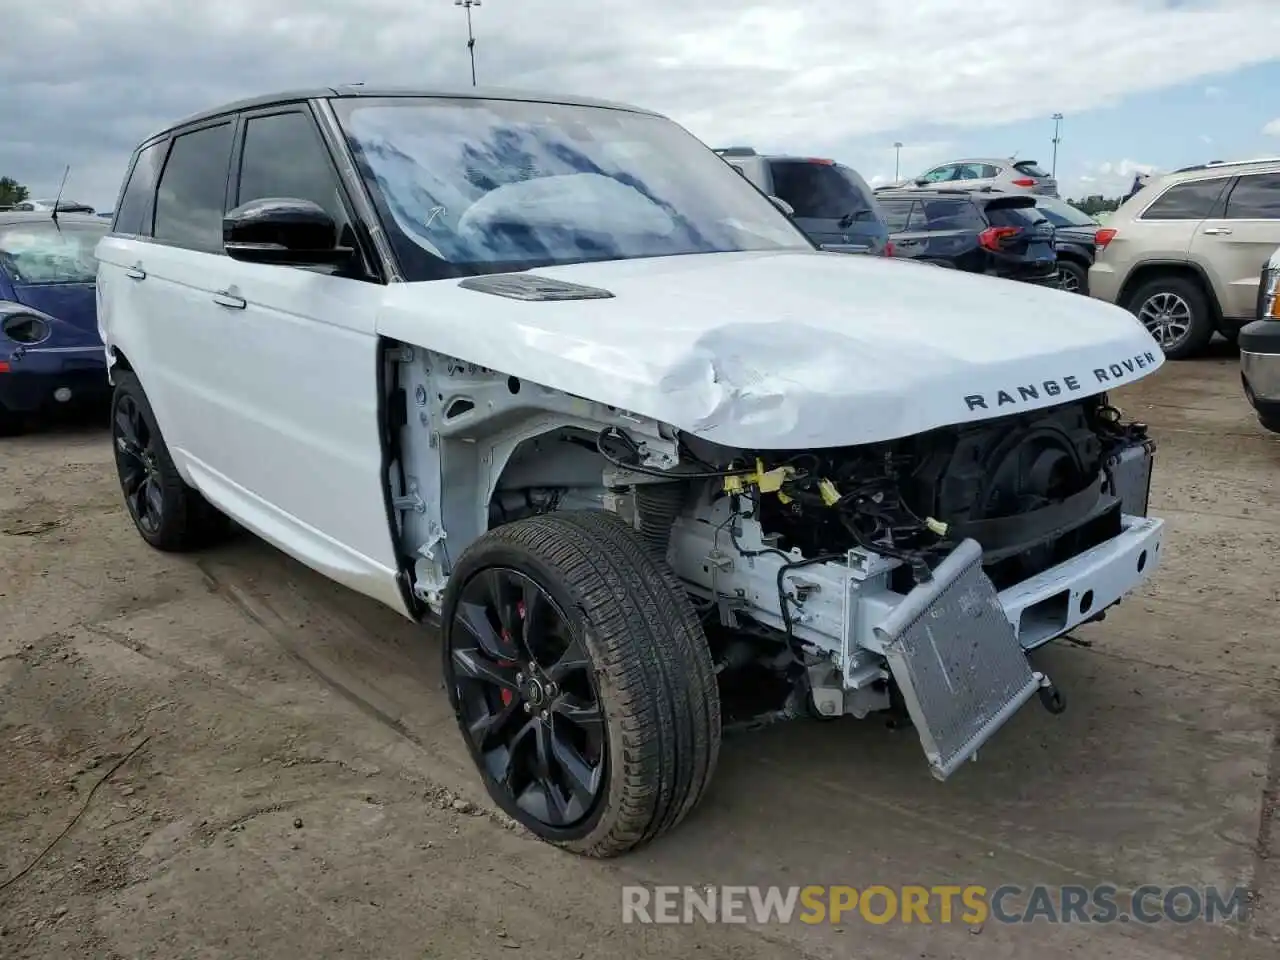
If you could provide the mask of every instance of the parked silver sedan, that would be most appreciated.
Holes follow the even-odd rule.
[[[884,188],[921,189],[953,188],[960,186],[969,189],[988,187],[996,191],[1008,193],[1023,193],[1055,197],[1059,197],[1056,179],[1033,160],[1021,160],[1014,158],[973,158],[952,161],[935,167],[918,176]]]

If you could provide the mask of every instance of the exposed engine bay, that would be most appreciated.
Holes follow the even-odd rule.
[[[1061,711],[1063,696],[1028,660],[1027,652],[1103,615],[1156,568],[1164,525],[1146,516],[1154,447],[1143,424],[1125,421],[1103,394],[1013,415],[934,429],[911,437],[852,446],[804,450],[738,450],[602,405],[544,390],[535,418],[517,411],[528,391],[519,382],[479,368],[427,358],[423,369],[409,363],[407,387],[428,407],[420,422],[441,424],[430,448],[407,416],[401,424],[411,455],[403,479],[401,538],[416,567],[416,590],[429,604],[447,578],[451,557],[485,529],[560,510],[605,510],[619,515],[675,571],[693,600],[721,675],[753,670],[781,680],[783,706],[752,718],[753,723],[805,714],[823,717],[884,713],[916,727],[936,777],[947,777],[1032,696]],[[442,503],[439,523],[425,506]],[[480,522],[469,510],[483,496]]]

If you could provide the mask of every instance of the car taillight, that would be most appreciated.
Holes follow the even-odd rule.
[[[1032,178],[1024,177],[1012,180],[1013,184],[1020,187],[1031,187],[1035,185],[1036,181]]]
[[[1003,240],[1016,236],[1021,232],[1021,228],[1008,226],[990,227],[984,230],[979,234],[978,241],[979,245],[988,250],[1000,252]]]
[[[4,361],[0,361],[0,374],[10,372],[10,367],[9,363]]]
[[[883,256],[890,257],[894,257],[896,254],[896,248],[891,240],[886,242],[883,252]]]
[[[1095,246],[1097,250],[1103,250],[1113,240],[1117,232],[1114,228],[1102,228],[1097,231],[1095,235]]]

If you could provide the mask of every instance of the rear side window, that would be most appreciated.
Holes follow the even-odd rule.
[[[879,204],[883,218],[890,233],[901,233],[907,230],[914,201],[903,199],[880,199]]]
[[[849,216],[856,220],[873,220],[878,218],[875,204],[871,197],[869,188],[859,183],[850,170],[837,164],[805,161],[772,161],[771,166],[775,194],[793,207],[797,218],[838,219]]]
[[[151,145],[140,151],[116,211],[112,226],[113,232],[136,236],[149,236],[151,232],[148,214],[151,209],[160,167],[168,141],[163,141]]]
[[[1036,178],[1048,178],[1052,175],[1042,168],[1034,161],[1018,161],[1013,164],[1014,169],[1026,176]]]
[[[264,198],[293,198],[313,201],[333,216],[340,230],[347,219],[336,175],[327,151],[309,115],[294,111],[248,119],[245,127],[244,144],[241,162],[237,205]]]
[[[984,224],[978,211],[970,202],[962,200],[947,200],[925,199],[921,201],[927,227],[912,224],[914,229],[927,229],[931,231],[940,231],[974,229],[982,229]]]
[[[1141,215],[1141,220],[1202,220],[1211,215],[1227,181],[1224,177],[1174,185],[1153,202]]]
[[[1233,219],[1256,219],[1275,220],[1280,219],[1280,173],[1273,173],[1242,176],[1230,193],[1226,208],[1225,217]]]
[[[175,138],[159,182],[155,209],[154,238],[188,249],[214,253],[222,253],[222,225],[233,128],[229,122],[184,134]]]

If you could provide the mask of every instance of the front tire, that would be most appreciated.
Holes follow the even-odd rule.
[[[1129,299],[1128,308],[1153,335],[1168,358],[1175,360],[1188,359],[1202,354],[1213,337],[1215,325],[1205,293],[1199,284],[1182,276],[1170,275],[1145,282]]]
[[[504,811],[542,839],[587,857],[612,857],[639,847],[675,827],[697,804],[717,766],[720,737],[720,708],[713,666],[703,631],[683,587],[664,561],[653,556],[636,534],[611,515],[586,511],[534,517],[501,526],[481,537],[463,553],[446,590],[443,608],[445,681],[461,732],[490,796]]]
[[[117,374],[112,403],[112,438],[118,476],[127,507],[137,530],[146,542],[157,549],[168,552],[186,552],[212,544],[226,535],[230,527],[229,521],[183,480],[172,460],[146,395],[134,373],[122,371]]]

